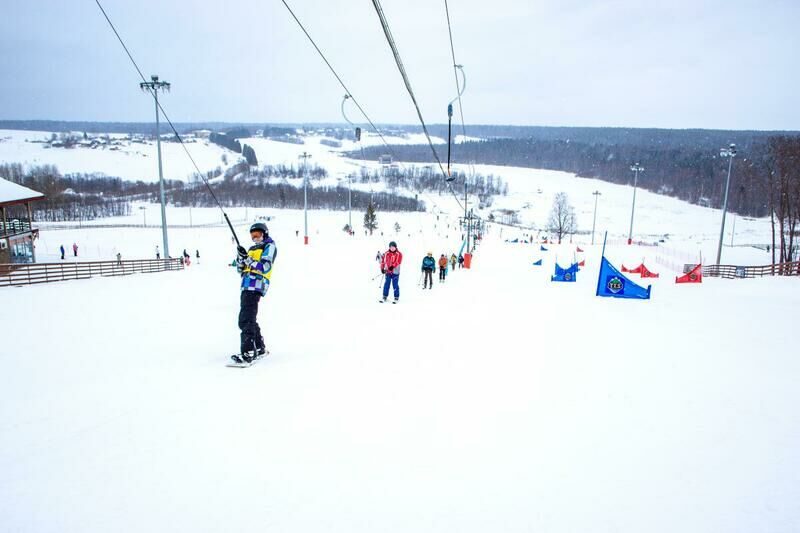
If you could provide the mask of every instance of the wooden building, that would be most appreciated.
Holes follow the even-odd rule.
[[[0,178],[0,264],[15,263],[35,263],[35,254],[34,241],[38,236],[38,230],[32,227],[33,219],[30,203],[44,199],[44,195],[31,189]]]

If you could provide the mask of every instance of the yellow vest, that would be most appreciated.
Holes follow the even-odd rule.
[[[258,270],[254,269],[246,265],[242,272],[255,276],[258,276],[264,278],[269,281],[271,279],[272,269],[266,274]],[[260,261],[261,257],[263,254],[264,248],[258,247],[259,248],[252,249],[248,251],[248,256],[255,261]]]

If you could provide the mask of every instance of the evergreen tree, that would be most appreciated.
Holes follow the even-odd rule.
[[[371,201],[367,207],[367,210],[364,216],[364,226],[369,232],[371,236],[373,232],[378,227],[377,220],[375,204]]]

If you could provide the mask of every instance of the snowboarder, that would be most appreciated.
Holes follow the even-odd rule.
[[[452,254],[450,258],[451,265],[451,269],[454,270],[455,270],[457,261],[457,258],[455,254]]]
[[[448,263],[447,257],[443,253],[439,259],[439,280],[442,284],[445,280],[447,271]]]
[[[459,268],[463,268],[464,259],[463,255],[459,254],[457,261],[458,261]]]
[[[241,331],[240,338],[240,353],[231,357],[235,363],[250,363],[258,357],[266,353],[265,343],[256,319],[260,299],[265,296],[269,287],[273,266],[277,253],[275,242],[270,238],[266,224],[258,222],[251,226],[250,234],[254,244],[247,250],[242,246],[237,247],[237,271],[241,274],[240,309],[238,324]]]
[[[74,257],[77,257],[78,255],[78,245],[75,243],[73,243],[72,247],[74,255]]]
[[[65,249],[63,245],[63,243],[60,247],[61,260],[64,260],[65,258]]]
[[[388,297],[390,285],[393,286],[394,296],[394,303],[398,302],[400,293],[399,286],[399,273],[402,260],[402,254],[398,249],[395,241],[390,241],[388,251],[384,253],[380,263],[381,271],[385,276],[385,280],[383,288],[383,297],[381,302],[385,302]]]
[[[421,269],[424,275],[423,289],[427,288],[432,289],[432,274],[436,267],[436,263],[433,257],[433,253],[429,251],[426,256],[423,260]]]

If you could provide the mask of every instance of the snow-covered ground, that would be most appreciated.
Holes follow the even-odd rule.
[[[511,230],[493,226],[476,253],[473,270],[452,272],[446,283],[424,292],[417,284],[422,255],[458,252],[460,237],[451,215],[379,213],[380,233],[348,237],[341,232],[348,213],[310,212],[311,246],[302,246],[302,212],[249,209],[247,219],[267,213],[279,250],[270,292],[261,304],[260,317],[272,355],[248,370],[225,368],[226,356],[238,348],[238,277],[228,264],[235,253],[226,227],[170,229],[172,251],[200,249],[201,262],[179,272],[86,280],[0,290],[0,321],[5,332],[0,354],[0,530],[41,533],[175,531],[486,532],[795,532],[800,526],[798,375],[794,311],[800,295],[797,279],[707,280],[701,285],[675,285],[669,271],[654,281],[651,301],[621,301],[594,297],[600,246],[582,245],[587,266],[572,285],[549,282],[555,257],[566,264],[576,248],[566,243],[541,253],[538,245],[505,244]],[[151,255],[161,236],[157,228],[43,230],[39,248],[78,241],[89,256],[95,246],[118,248],[125,258]],[[380,305],[375,253],[391,239],[396,239],[404,256],[400,305]],[[612,245],[606,252],[615,264],[644,258],[651,268],[656,248]],[[220,214],[195,208],[192,219],[211,222]],[[170,221],[186,222],[188,209],[170,209]],[[249,221],[235,226],[243,238]],[[601,207],[615,195],[604,190]],[[243,220],[243,210],[234,210],[230,218]],[[541,256],[544,267],[530,266]]]

